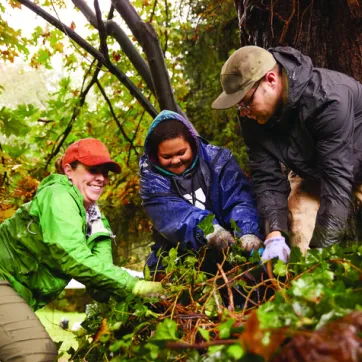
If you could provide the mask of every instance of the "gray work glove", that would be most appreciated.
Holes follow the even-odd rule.
[[[269,260],[274,258],[277,257],[286,263],[288,262],[290,254],[290,249],[286,243],[285,238],[282,236],[277,236],[266,240],[264,244],[265,244],[265,249],[261,257],[263,261]]]
[[[214,231],[206,236],[206,238],[207,242],[210,247],[215,249],[218,250],[226,249],[230,245],[235,243],[235,240],[231,233],[224,229],[224,228],[217,224],[215,224],[214,226],[213,224],[214,230]]]
[[[241,243],[241,247],[246,250],[244,251],[251,252],[252,250],[256,251],[263,247],[263,241],[256,236],[252,234],[246,234],[239,238]]]

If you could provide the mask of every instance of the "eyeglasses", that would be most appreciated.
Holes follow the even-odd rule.
[[[242,113],[243,117],[244,116],[250,115],[251,111],[250,107],[253,101],[254,96],[260,84],[261,80],[260,79],[257,83],[257,85],[251,96],[249,100],[245,103],[242,101],[241,101],[237,104],[237,108],[240,113]]]

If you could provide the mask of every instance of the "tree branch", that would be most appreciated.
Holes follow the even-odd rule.
[[[139,121],[134,132],[134,134],[132,138],[132,145],[137,135],[139,128],[140,125],[144,116],[144,112],[143,111],[140,117]],[[130,154],[131,156],[130,152],[128,153],[127,164],[128,164],[130,160]]]
[[[101,52],[104,56],[107,61],[107,63],[110,63],[110,61],[108,52],[108,48],[106,40],[107,36],[105,29],[104,22],[103,24],[101,12],[99,5],[98,0],[94,0],[94,5],[96,13],[97,22],[98,26],[97,28],[99,32],[100,44],[100,50]]]
[[[28,0],[18,0],[18,2],[24,5],[37,14],[53,25],[68,36],[84,49],[96,59],[104,65],[106,66],[106,68],[122,82],[130,92],[140,103],[143,107],[152,117],[156,116],[158,112],[146,98],[140,93],[138,89],[118,67],[107,61],[102,53],[98,51],[87,42],[70,28],[55,18],[50,14],[45,11],[40,7],[32,2]]]
[[[138,151],[137,150],[133,144],[133,140],[130,139],[125,132],[116,115],[114,111],[111,103],[102,86],[98,80],[96,80],[97,85],[101,93],[106,101],[108,105],[113,118],[115,121],[122,134],[126,141],[130,143],[131,147],[132,148],[133,148],[137,156],[139,155]]]
[[[108,20],[105,24],[106,34],[113,37],[118,43],[123,51],[129,59],[145,82],[150,91],[155,95],[155,90],[154,85],[152,79],[151,72],[148,65],[139,53],[130,40],[126,34],[118,24],[112,20]],[[72,0],[73,4],[80,10],[89,22],[94,28],[98,29],[98,25],[97,21],[96,16],[92,10],[88,7],[87,3],[83,0]]]
[[[223,269],[219,263],[216,263],[217,266],[223,279],[224,279],[225,284],[227,288],[229,300],[229,306],[231,311],[234,311],[235,309],[234,304],[234,300],[232,290],[230,286],[229,280],[228,279],[223,270]]]
[[[115,8],[120,14],[127,24],[133,34],[142,47],[147,57],[151,72],[156,92],[156,95],[161,109],[167,109],[178,112],[178,108],[174,96],[170,80],[166,67],[164,58],[158,38],[157,34],[151,24],[144,23],[128,0],[111,0]]]
[[[95,71],[91,80],[85,89],[81,91],[79,98],[79,103],[75,107],[73,111],[72,117],[63,133],[58,137],[58,141],[60,138],[60,141],[55,144],[50,154],[47,158],[47,161],[45,167],[45,171],[52,160],[59,152],[62,146],[72,129],[73,124],[80,111],[80,110],[84,103],[87,95],[93,85],[97,80],[98,75],[101,68],[97,66]],[[85,75],[83,82],[82,89],[84,84],[85,79],[89,73],[90,69],[88,69]],[[93,66],[94,62],[92,62],[90,68]]]

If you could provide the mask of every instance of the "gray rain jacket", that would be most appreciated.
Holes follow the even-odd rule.
[[[260,214],[265,223],[266,232],[277,230],[287,232],[287,224],[288,208],[287,201],[290,190],[288,181],[281,168],[280,162],[305,179],[321,180],[321,205],[317,216],[316,225],[310,247],[325,247],[340,241],[345,231],[353,184],[362,182],[362,85],[352,78],[334,71],[314,67],[310,58],[289,47],[276,47],[269,50],[286,71],[288,82],[288,100],[277,116],[265,125],[260,125],[253,119],[241,119],[244,137],[248,150],[253,182]]]

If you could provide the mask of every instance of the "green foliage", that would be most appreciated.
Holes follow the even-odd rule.
[[[183,63],[185,68],[184,74],[188,80],[190,91],[184,98],[187,114],[189,118],[203,137],[217,145],[229,148],[233,153],[242,168],[248,170],[246,152],[235,110],[221,111],[215,111],[211,109],[211,104],[222,91],[220,81],[220,71],[223,64],[234,50],[240,47],[240,36],[237,16],[234,1],[230,0],[224,1],[214,1],[199,0],[190,2],[190,23],[185,24],[182,46],[184,57]]]
[[[212,223],[213,219],[214,221],[215,215],[211,214],[208,214],[198,225],[198,227],[202,230],[204,235],[206,235],[211,234],[214,230],[214,228]]]
[[[28,69],[24,67],[17,76],[17,86],[23,93],[24,101],[35,103],[20,105],[23,99],[15,99],[16,93],[9,93],[13,88],[12,79],[0,84],[6,100],[14,100],[14,105],[1,109],[0,122],[6,138],[1,139],[3,158],[1,170],[4,181],[0,186],[3,190],[3,201],[11,209],[28,200],[29,192],[22,193],[21,186],[30,179],[34,180],[34,193],[37,182],[54,170],[54,162],[71,142],[83,137],[95,137],[104,142],[110,150],[112,157],[122,165],[122,174],[112,177],[111,182],[102,197],[101,204],[118,239],[124,260],[134,264],[144,257],[144,252],[134,252],[140,244],[146,245],[149,240],[150,221],[146,218],[139,195],[138,162],[143,150],[143,141],[152,119],[113,75],[103,69],[98,76],[99,84],[105,92],[107,100],[96,83],[83,100],[81,96],[96,70],[95,64],[91,65],[92,58],[52,25],[42,26],[38,21],[27,38],[20,30],[12,29],[1,17],[0,33],[4,42],[3,59],[11,62],[17,57],[23,59],[45,83],[40,85],[35,76],[24,83],[21,74],[28,75]],[[201,134],[214,143],[231,148],[241,164],[245,164],[245,153],[241,148],[238,125],[233,114],[226,118],[223,113],[211,113],[210,103],[219,93],[218,75],[221,65],[228,55],[228,50],[238,47],[237,20],[232,1],[220,2],[198,1],[190,1],[187,13],[182,1],[173,2],[136,1],[132,3],[141,18],[154,26],[161,44],[177,101]],[[108,37],[107,42],[110,58],[137,86],[146,97],[157,107],[156,101],[147,88],[143,80],[112,37]],[[78,24],[68,24],[58,11],[70,5],[60,1],[42,1],[39,5],[49,12],[57,11],[54,15],[78,31]],[[1,5],[0,16],[5,17],[7,11],[20,19],[24,10],[16,1],[10,1],[11,8]],[[81,34],[91,44],[99,50],[99,32],[88,24],[87,31]],[[102,5],[103,19],[108,15],[106,5]],[[114,11],[114,21],[120,21],[120,15]]]
[[[270,356],[280,354],[282,344],[289,340],[291,334],[308,332],[311,337],[314,332],[329,322],[344,316],[354,310],[361,310],[362,302],[360,291],[360,279],[362,275],[362,248],[345,249],[336,246],[326,249],[309,251],[305,257],[294,257],[294,261],[287,264],[276,262],[273,270],[282,271],[278,276],[266,275],[263,264],[250,262],[250,258],[243,263],[224,273],[228,280],[241,281],[246,273],[253,273],[259,276],[258,285],[240,283],[246,292],[245,302],[250,301],[251,289],[269,290],[261,300],[239,307],[231,305],[227,296],[215,298],[225,281],[218,272],[215,276],[204,274],[200,262],[203,258],[202,252],[196,256],[189,252],[184,255],[178,255],[175,248],[161,261],[173,266],[166,273],[162,282],[168,290],[168,298],[160,300],[142,300],[129,294],[121,301],[112,300],[109,304],[101,304],[92,305],[87,308],[87,317],[82,326],[86,329],[78,337],[80,345],[77,351],[69,351],[74,361],[157,361],[170,360],[203,362],[216,360],[249,362],[270,360]],[[210,307],[216,308],[216,312],[210,313]]]

